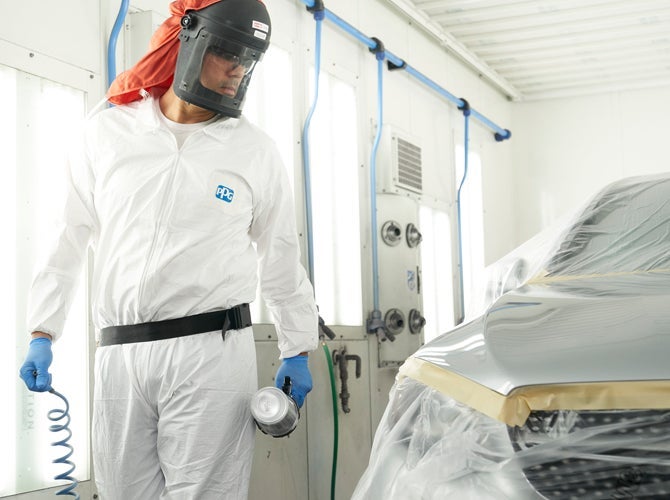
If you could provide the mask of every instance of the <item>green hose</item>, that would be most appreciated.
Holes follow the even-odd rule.
[[[331,500],[335,499],[336,474],[337,468],[338,444],[338,412],[337,395],[336,391],[334,371],[331,354],[325,342],[322,343],[322,344],[328,365],[330,377],[332,397],[333,417],[333,433],[334,437],[333,452],[331,476]]]

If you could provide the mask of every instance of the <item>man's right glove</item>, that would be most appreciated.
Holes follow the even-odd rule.
[[[51,346],[52,342],[49,338],[39,337],[33,339],[30,343],[28,352],[24,362],[20,369],[20,376],[30,391],[39,392],[44,392],[51,389],[51,381],[52,377],[48,370],[51,364],[53,357]]]

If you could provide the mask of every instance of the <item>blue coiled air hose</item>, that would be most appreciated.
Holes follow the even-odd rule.
[[[73,434],[69,428],[70,420],[68,400],[62,394],[51,388],[49,392],[61,398],[65,405],[65,409],[57,408],[50,410],[47,415],[48,419],[54,423],[49,428],[50,431],[55,433],[63,431],[67,434],[65,438],[51,443],[52,446],[60,446],[64,447],[68,450],[64,456],[54,459],[52,463],[59,464],[64,464],[68,466],[67,470],[55,476],[54,480],[63,480],[71,482],[66,487],[56,492],[56,496],[74,496],[77,500],[80,498],[78,493],[73,490],[78,486],[78,482],[72,475],[75,469],[75,464],[69,460],[74,451],[73,446],[68,443]]]

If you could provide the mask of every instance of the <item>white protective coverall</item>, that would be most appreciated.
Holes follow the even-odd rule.
[[[275,319],[281,358],[316,349],[318,320],[312,288],[301,265],[291,193],[284,168],[273,141],[244,118],[217,120],[189,136],[181,147],[161,119],[157,98],[149,97],[141,101],[104,110],[88,120],[82,147],[71,160],[64,224],[46,264],[36,276],[30,295],[28,327],[59,338],[89,244],[95,250],[92,283],[92,313],[96,331],[108,326],[133,324],[183,317],[254,301],[259,271],[262,294]],[[257,387],[255,349],[251,328],[227,333],[224,341],[220,331],[165,340],[99,347],[96,352],[93,439],[95,476],[103,500],[168,498],[173,499],[246,498],[253,446],[254,426],[247,403]]]

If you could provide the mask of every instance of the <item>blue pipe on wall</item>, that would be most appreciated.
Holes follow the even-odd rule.
[[[308,251],[308,269],[310,281],[316,290],[315,280],[314,261],[312,204],[311,191],[311,171],[309,151],[309,130],[311,125],[311,121],[317,105],[319,96],[320,59],[321,47],[321,36],[323,15],[323,11],[315,11],[314,16],[316,22],[315,45],[315,76],[314,97],[303,127],[302,140],[303,166],[304,190],[306,213],[306,227]]]
[[[122,28],[129,6],[129,0],[122,0],[120,8],[109,39],[107,51],[107,65],[108,69],[107,73],[108,87],[110,86],[116,77],[116,48],[119,34]]]
[[[392,65],[398,69],[404,69],[410,74],[445,98],[459,107],[463,105],[462,100],[456,97],[389,51],[385,50],[385,57]],[[324,8],[325,18],[332,22],[349,34],[364,44],[370,49],[375,49],[377,42],[372,38],[368,37],[338,16],[327,9]],[[494,138],[498,141],[502,141],[511,137],[511,133],[508,129],[504,129],[480,113],[471,108],[471,115],[475,118],[494,131]],[[315,1],[313,0],[300,0],[309,8],[314,7]]]
[[[463,322],[465,315],[464,290],[464,278],[462,240],[462,221],[461,198],[462,189],[466,180],[468,172],[469,150],[469,120],[471,111],[466,101],[461,108],[464,116],[464,166],[463,175],[457,191],[457,197],[456,201],[457,209],[458,254],[459,295],[460,293],[459,309],[460,315],[456,320],[456,325]]]
[[[371,153],[370,184],[371,208],[371,233],[373,284],[373,297],[374,311],[379,311],[379,281],[378,258],[378,239],[376,195],[376,165],[377,153],[381,138],[383,122],[383,63],[384,55],[383,51],[376,54],[378,65],[378,88],[377,96],[378,104],[377,129],[373,144]]]

